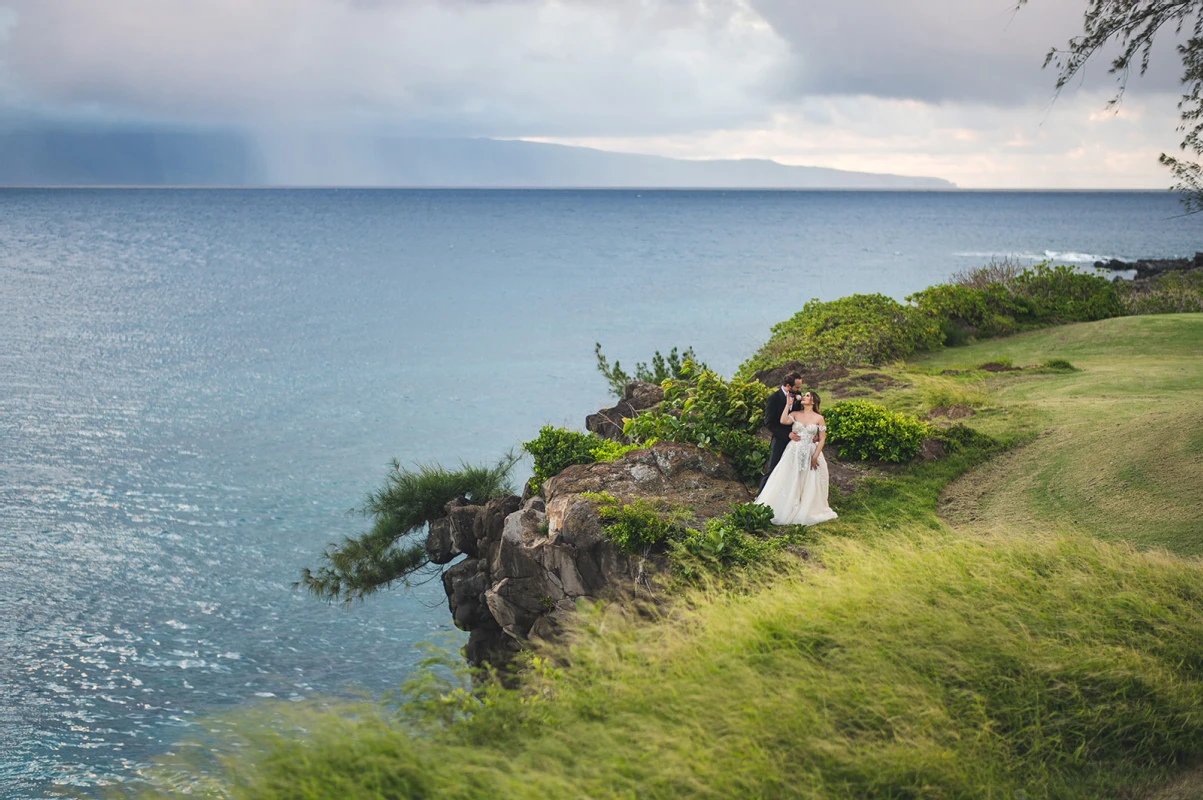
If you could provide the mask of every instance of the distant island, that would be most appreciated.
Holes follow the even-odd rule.
[[[956,184],[939,178],[866,173],[818,167],[784,165],[767,159],[686,160],[525,141],[478,138],[410,138],[379,136],[339,137],[299,134],[266,137],[234,132],[186,129],[42,125],[0,131],[0,186],[313,186],[447,188],[676,188],[699,189],[952,189]]]

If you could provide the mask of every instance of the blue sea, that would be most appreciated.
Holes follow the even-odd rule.
[[[999,254],[1088,266],[1095,258],[1188,256],[1203,247],[1198,218],[1185,218],[1169,193],[195,190],[0,190],[0,797],[93,796],[201,733],[206,718],[261,702],[379,694],[398,685],[419,658],[416,642],[456,640],[439,582],[394,589],[348,608],[323,604],[291,589],[301,567],[313,566],[326,543],[366,528],[354,509],[381,481],[389,462],[491,462],[548,423],[574,426],[610,400],[594,362],[594,342],[628,368],[657,349],[691,345],[713,367],[727,375],[806,300],[873,291],[902,297]]]

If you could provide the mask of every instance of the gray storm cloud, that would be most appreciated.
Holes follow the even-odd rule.
[[[1017,12],[1011,0],[840,0],[423,0],[28,0],[0,0],[0,78],[6,110],[186,122],[352,126],[381,124],[415,133],[511,136],[645,135],[760,124],[776,110],[807,96],[853,95],[1009,105],[1052,97],[1053,74],[1039,69],[1044,53],[1079,30],[1084,3],[1036,0]],[[1173,52],[1156,60],[1152,88],[1173,91],[1177,85]],[[1101,63],[1094,68],[1096,87],[1108,83]]]
[[[925,0],[907,3],[878,0],[842,0],[838,4],[816,0],[751,0],[752,6],[792,47],[799,59],[792,86],[797,95],[863,95],[934,102],[967,102],[1014,105],[1052,97],[1056,72],[1040,68],[1051,47],[1064,47],[1071,36],[1081,33],[1086,5],[1083,0],[1032,0],[1020,9],[1014,0]],[[1181,64],[1173,50],[1175,35],[1164,30],[1148,75],[1141,82],[1146,91],[1177,91]],[[1107,75],[1108,53],[1102,52],[1070,89],[1114,89],[1114,76]]]
[[[157,0],[7,0],[17,19],[0,48],[11,106],[17,99],[30,109],[80,110],[169,120],[268,123],[300,120],[335,125],[390,124],[430,133],[506,134],[664,131],[737,124],[760,116],[782,90],[793,56],[788,45],[759,16],[737,0],[686,3],[613,0],[606,2],[359,0],[189,0],[167,3]]]

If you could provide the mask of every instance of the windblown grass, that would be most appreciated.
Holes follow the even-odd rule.
[[[310,716],[286,735],[263,734],[244,743],[228,761],[230,797],[264,800],[283,798],[749,798],[1016,798],[1098,798],[1165,778],[1176,764],[1203,756],[1203,581],[1198,564],[1073,536],[967,538],[910,529],[875,547],[847,540],[827,540],[819,567],[796,562],[757,587],[696,594],[659,622],[638,622],[615,607],[587,615],[572,647],[557,654],[572,664],[566,669],[544,668],[527,677],[520,691],[490,693],[469,717],[416,734],[399,721],[369,714]]]

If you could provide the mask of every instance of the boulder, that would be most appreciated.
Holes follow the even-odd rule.
[[[425,548],[428,558],[432,563],[440,565],[449,563],[457,553],[454,549],[450,518],[444,517],[430,523],[427,537],[425,543]]]
[[[625,503],[637,498],[658,499],[666,505],[690,507],[698,521],[724,514],[731,504],[748,502],[754,498],[725,458],[689,444],[661,441],[648,448],[632,451],[616,461],[574,466],[547,480],[543,487],[550,527],[553,533],[562,529],[567,507],[578,501],[582,492],[605,492]]]
[[[623,436],[623,419],[635,417],[638,412],[652,407],[663,401],[664,390],[655,384],[633,381],[626,385],[623,396],[615,406],[601,410],[595,414],[587,415],[585,423],[586,429],[602,437],[626,443],[628,439]]]
[[[621,554],[604,535],[595,502],[580,496],[584,492],[606,492],[624,502],[639,500],[689,507],[697,523],[727,512],[732,503],[747,502],[753,498],[724,458],[689,445],[661,441],[650,448],[636,450],[615,461],[571,467],[542,484],[544,497],[525,500],[515,496],[493,500],[484,506],[448,505],[448,527],[453,542],[472,540],[476,552],[443,573],[443,585],[456,626],[471,633],[464,653],[470,664],[504,667],[530,638],[554,638],[579,602],[645,590],[652,574],[663,567],[662,557]]]

